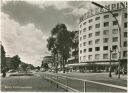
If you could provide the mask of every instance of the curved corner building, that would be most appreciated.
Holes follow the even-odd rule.
[[[109,67],[110,63],[111,61],[111,63],[114,68],[118,66],[119,62],[118,60],[121,59],[121,67],[125,67],[126,69],[127,63],[127,23],[128,25],[127,16],[128,16],[127,11],[127,2],[123,2],[123,6],[119,1],[118,3],[107,5],[105,5],[106,8],[110,10],[113,14],[112,16],[112,14],[105,9],[98,8],[91,10],[86,13],[80,18],[79,29],[79,63],[89,63],[98,64],[105,67]],[[117,22],[113,16],[114,15],[118,20],[119,24],[119,25],[121,29],[121,33],[119,33],[118,23]],[[120,47],[120,34],[121,36],[121,46],[123,47]],[[122,55],[120,57],[119,54],[121,54]],[[121,50],[121,53],[120,52]]]

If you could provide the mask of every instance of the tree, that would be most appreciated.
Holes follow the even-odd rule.
[[[73,32],[68,31],[66,25],[64,24],[57,24],[51,31],[51,36],[54,37],[54,40],[50,40],[52,41],[51,46],[53,47],[50,47],[50,49],[54,49],[52,51],[54,50],[55,52],[55,49],[57,54],[60,53],[62,57],[63,61],[62,63],[63,67],[63,71],[65,74],[65,65],[67,62],[67,60],[69,56],[70,49],[73,45],[73,39],[75,35]],[[48,43],[50,46],[49,42]],[[49,49],[49,47],[47,48]]]
[[[28,64],[24,63],[23,64],[22,62],[21,67],[23,71],[27,71]]]
[[[6,56],[5,55],[6,53],[2,44],[1,45],[1,72],[5,67],[6,69]]]
[[[11,65],[12,69],[13,69],[17,70],[19,66],[19,65],[21,62],[20,57],[17,55],[16,55],[12,57],[11,60]]]

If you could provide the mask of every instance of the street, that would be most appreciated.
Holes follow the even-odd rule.
[[[48,78],[44,78],[45,73],[46,74],[50,75],[48,77],[50,77],[55,80],[56,80],[56,77],[54,75],[61,75],[65,76],[72,77],[72,78],[65,78],[59,77],[58,80],[59,82],[77,90],[83,92],[84,90],[84,83],[82,81],[74,79],[72,79],[73,78],[77,78],[79,79],[95,81],[106,84],[110,84],[125,87],[127,87],[127,83],[126,76],[125,76],[120,79],[116,78],[113,74],[113,76],[112,78],[108,78],[107,75],[109,74],[105,73],[78,73],[74,72],[70,73],[57,73],[59,74],[48,72],[34,72],[36,73],[25,75],[21,76],[21,74],[11,74],[9,73],[10,76],[8,76],[5,78],[1,78],[1,90],[4,91],[26,91],[30,92],[34,91],[43,92],[64,92],[66,91],[62,88],[61,87],[57,88],[56,84],[51,82],[46,79]],[[86,83],[86,91],[89,92],[126,92],[126,90],[111,87],[98,84],[87,82]],[[53,74],[52,76],[51,74]]]

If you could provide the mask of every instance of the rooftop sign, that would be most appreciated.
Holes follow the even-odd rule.
[[[121,2],[123,3],[122,5],[119,1],[119,3],[106,5],[104,6],[105,8],[98,8],[100,7],[93,9],[92,9],[86,13],[81,17],[80,18],[80,22],[81,22],[86,19],[93,16],[101,13],[108,12],[108,10],[111,11],[119,10],[122,9],[127,8],[127,2]],[[109,10],[104,9],[107,8]]]

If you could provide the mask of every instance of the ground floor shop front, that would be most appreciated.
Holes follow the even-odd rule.
[[[122,60],[121,62],[117,61],[113,61],[109,62],[111,61],[106,61],[92,62],[84,62],[72,64],[67,64],[67,66],[66,66],[68,71],[70,72],[74,72],[72,71],[77,72],[82,72],[80,73],[91,72],[89,73],[94,72],[109,72],[110,70],[110,66],[111,68],[111,72],[115,72],[116,74],[120,69],[120,72],[124,72],[127,73],[127,60]]]

